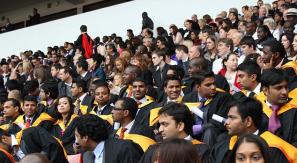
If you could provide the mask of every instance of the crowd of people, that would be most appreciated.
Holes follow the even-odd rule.
[[[147,12],[143,12],[142,31],[139,35],[133,33],[133,29],[128,29],[126,40],[114,33],[109,36],[92,38],[87,32],[87,24],[80,27],[81,35],[73,42],[65,42],[63,46],[48,47],[47,52],[27,50],[19,56],[14,55],[1,59],[0,97],[1,106],[0,123],[0,162],[8,163],[21,162],[45,162],[62,163],[66,162],[101,163],[201,163],[243,162],[276,163],[297,163],[297,157],[297,40],[297,8],[296,0],[278,0],[269,5],[260,0],[253,6],[242,6],[242,16],[236,8],[221,12],[214,18],[207,14],[200,19],[194,14],[184,21],[184,29],[171,23],[168,30],[163,27],[154,28],[154,22]]]

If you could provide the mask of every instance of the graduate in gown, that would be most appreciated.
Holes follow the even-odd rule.
[[[184,139],[189,141],[193,144],[194,144],[197,149],[198,153],[197,154],[202,158],[202,162],[208,162],[209,146],[198,140],[192,138],[192,127],[194,123],[194,120],[192,114],[189,110],[186,105],[182,104],[176,103],[171,102],[163,107],[159,112],[159,121],[158,121],[160,125],[159,130],[162,140],[172,139],[175,138]],[[157,148],[158,145],[151,145],[142,157],[140,162],[143,163],[150,163],[153,161],[152,158],[154,153]]]
[[[47,157],[50,161],[51,162],[64,163],[68,163],[67,156],[67,154],[62,144],[58,139],[53,136],[43,128],[39,127],[32,127],[23,131],[23,134],[20,148],[25,155],[33,153],[41,153],[47,156]]]
[[[240,101],[236,101],[230,105],[230,109],[228,113],[228,118],[226,122],[226,127],[228,130],[230,137],[227,139],[217,143],[211,150],[209,160],[210,163],[215,163],[230,162],[229,157],[230,153],[234,146],[238,138],[239,137],[246,134],[252,134],[257,135],[265,140],[269,146],[269,149],[275,161],[284,163],[289,162],[297,162],[297,148],[270,132],[269,131],[261,132],[259,128],[262,122],[262,114],[263,114],[261,102],[252,98],[243,97]]]
[[[136,144],[131,141],[127,140],[116,139],[108,138],[108,130],[105,123],[102,119],[95,115],[90,114],[88,115],[84,115],[79,118],[79,123],[75,131],[75,135],[77,143],[81,146],[82,150],[86,152],[83,153],[83,162],[88,162],[92,163],[98,161],[109,163],[137,163],[143,153],[143,151],[140,146]]]
[[[204,71],[206,72],[201,72],[193,77],[195,83],[196,91],[191,92],[191,93],[184,96],[183,102],[195,104],[194,108],[195,107],[199,109],[203,112],[203,117],[199,117],[195,115],[195,120],[194,133],[193,133],[196,138],[201,139],[207,144],[211,146],[222,139],[224,139],[226,135],[226,131],[224,126],[222,124],[212,120],[213,113],[223,117],[227,118],[228,106],[233,99],[231,95],[222,91],[217,89],[215,83],[215,78],[213,72],[209,71]]]
[[[65,96],[58,98],[58,104],[56,108],[58,112],[57,122],[53,125],[52,131],[51,129],[51,134],[62,141],[62,143],[65,148],[67,152],[67,154],[74,154],[73,147],[74,142],[75,144],[75,137],[74,132],[78,122],[78,117],[74,112],[74,106],[71,102],[70,98],[66,96]]]
[[[289,94],[288,83],[288,78],[282,69],[276,69],[275,68],[264,71],[262,75],[261,82],[264,94],[265,94],[265,98],[256,97],[262,102],[264,114],[263,115],[263,120],[261,130],[265,131],[267,130],[271,132],[297,147],[297,124],[296,126],[297,120],[297,98],[290,98],[288,94]]]

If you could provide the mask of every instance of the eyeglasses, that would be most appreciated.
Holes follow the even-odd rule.
[[[112,109],[117,111],[124,110],[128,110],[126,109],[125,109],[113,107]]]

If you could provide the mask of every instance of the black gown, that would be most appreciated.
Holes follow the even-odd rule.
[[[21,149],[24,153],[25,154],[37,153],[41,153],[45,154],[50,161],[51,162],[64,163],[68,163],[66,151],[64,149],[61,143],[58,139],[54,137],[42,127],[31,127],[29,128],[24,130],[21,142]]]
[[[137,163],[140,159],[143,153],[143,151],[140,146],[136,144],[129,140],[113,139],[111,138],[104,141],[104,162],[107,163]],[[93,153],[92,151],[88,151],[83,154],[83,162],[86,163],[92,163],[94,162]]]
[[[78,116],[74,114],[73,114],[67,125],[64,124],[63,121],[59,120],[56,122],[51,131],[51,134],[62,141],[62,143],[68,155],[70,155],[75,154],[73,149],[73,145],[75,142],[75,128],[77,127],[78,121]]]

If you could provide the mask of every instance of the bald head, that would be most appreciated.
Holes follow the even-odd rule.
[[[21,163],[50,163],[48,159],[45,155],[38,153],[31,153],[33,154],[29,154],[24,157],[20,162]]]
[[[196,57],[199,57],[201,55],[200,52],[200,46],[194,46],[190,48],[188,54],[189,60],[191,60]]]

